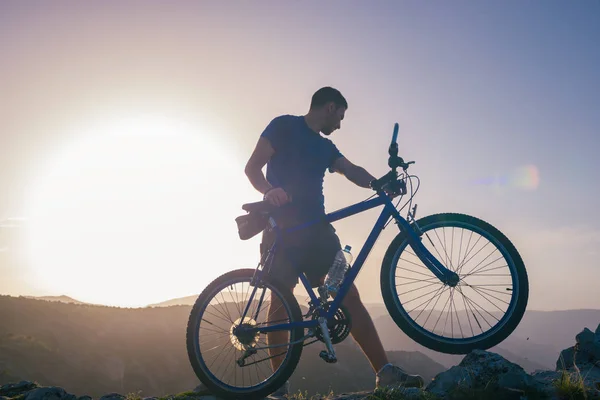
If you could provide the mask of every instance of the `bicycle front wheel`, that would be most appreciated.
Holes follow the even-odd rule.
[[[250,334],[238,333],[237,327],[264,327],[272,325],[302,321],[303,317],[297,301],[290,290],[273,280],[261,280],[251,300],[250,296],[255,288],[253,278],[255,269],[239,269],[224,274],[208,285],[198,298],[191,311],[188,322],[186,340],[188,356],[194,371],[200,380],[217,396],[226,399],[247,399],[263,398],[278,389],[291,376],[299,361],[303,347],[302,339],[305,329],[299,327],[284,331],[275,331],[268,336],[262,333]],[[272,358],[276,358],[281,362],[273,371]],[[270,303],[275,304],[272,311]]]
[[[445,267],[457,273],[460,279],[459,284],[453,287],[443,284],[422,262],[409,244],[407,233],[401,233],[394,239],[388,248],[383,261],[381,273],[381,290],[386,307],[396,324],[411,338],[422,345],[436,351],[452,354],[465,354],[475,349],[487,349],[498,344],[511,334],[522,319],[528,300],[528,278],[523,261],[515,247],[503,233],[483,220],[463,214],[445,213],[424,217],[416,222],[422,232],[421,242]]]

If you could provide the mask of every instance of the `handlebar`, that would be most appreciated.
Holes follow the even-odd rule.
[[[410,164],[414,164],[414,161],[407,162],[409,163],[404,162],[403,158],[398,156],[398,150],[397,139],[399,128],[399,124],[395,122],[393,132],[392,141],[389,148],[389,155],[388,166],[395,171],[399,167],[406,171]]]
[[[397,168],[402,168],[405,172],[410,165],[416,163],[413,161],[405,162],[402,157],[398,157],[398,148],[397,139],[399,128],[399,124],[395,122],[392,138],[388,152],[389,154],[388,165],[392,170],[382,177],[372,181],[370,185],[373,190],[381,190],[385,185],[396,181],[398,176]]]

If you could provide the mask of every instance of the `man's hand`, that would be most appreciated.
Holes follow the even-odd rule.
[[[269,203],[278,207],[287,203],[291,201],[290,196],[286,193],[284,189],[277,187],[269,190],[265,193],[264,198]]]

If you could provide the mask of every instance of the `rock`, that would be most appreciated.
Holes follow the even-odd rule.
[[[531,375],[536,380],[537,384],[536,386],[539,391],[545,394],[548,398],[552,399],[557,398],[556,391],[554,386],[554,382],[560,378],[562,372],[554,371],[537,371]]]
[[[580,368],[580,373],[584,380],[584,385],[589,388],[593,390],[600,390],[597,385],[600,385],[600,366],[586,365]]]
[[[598,327],[597,327],[595,332],[596,340],[600,341],[600,325],[599,323]]]
[[[572,367],[575,360],[575,346],[562,350],[556,362],[556,371],[568,369]]]
[[[418,400],[423,398],[422,395],[422,390],[418,388],[402,388],[403,399],[410,400]]]
[[[200,394],[204,393],[208,393],[208,388],[202,383],[198,384],[193,390],[194,393],[198,393]]]
[[[98,400],[124,400],[126,397],[118,393],[110,393],[108,394],[104,395]]]
[[[68,394],[63,388],[57,387],[41,387],[28,392],[25,396],[23,400],[77,400],[77,397],[71,394]]]
[[[584,330],[580,332],[580,333],[576,335],[576,342],[579,344],[589,343],[593,342],[596,338],[595,334],[590,330],[588,328],[584,328]]]
[[[468,387],[472,386],[471,376],[465,368],[461,366],[453,366],[448,370],[437,375],[426,387],[426,391],[439,396],[443,396],[450,391],[453,390],[460,385],[464,385]]]
[[[28,381],[21,381],[18,383],[11,383],[0,386],[0,396],[13,397],[17,395],[22,394],[38,387],[38,384]]]
[[[76,399],[78,400],[92,400],[92,397],[91,397],[87,395],[83,395],[85,396],[81,396]]]
[[[503,398],[513,398],[518,399],[528,391],[539,391],[539,385],[536,380],[525,372],[523,368],[516,364],[512,363],[495,353],[479,350],[475,350],[465,356],[459,365],[451,368],[447,371],[437,375],[431,383],[427,386],[426,391],[441,397],[460,397],[463,390],[465,395],[474,391],[483,391],[482,396],[492,393]]]
[[[588,363],[592,364],[595,363],[600,362],[600,341],[594,341],[581,344],[576,347],[577,356],[576,357],[576,361],[578,364],[583,363]]]
[[[343,393],[330,398],[327,398],[327,400],[361,400],[366,399],[373,393],[371,392],[357,392],[355,393]]]
[[[600,362],[600,342],[594,341],[596,342],[586,343],[569,348],[562,351],[556,363],[556,371],[572,369],[575,365],[580,366],[586,364],[591,364]]]

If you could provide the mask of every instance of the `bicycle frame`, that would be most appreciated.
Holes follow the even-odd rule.
[[[334,316],[345,296],[348,292],[378,238],[390,217],[394,218],[401,232],[407,233],[408,240],[415,253],[441,282],[449,282],[456,278],[456,274],[442,265],[423,245],[420,237],[406,220],[400,214],[389,197],[382,191],[378,191],[375,198],[354,204],[345,208],[326,214],[325,218],[327,222],[334,222],[371,209],[384,204],[384,207],[354,263],[348,270],[337,293],[328,310],[323,310],[321,301],[315,294],[304,272],[299,273],[300,280],[306,289],[320,316],[329,320]],[[284,323],[263,327],[243,328],[243,333],[252,334],[258,332],[264,333],[282,330],[289,330],[300,327],[307,328],[312,328],[320,325],[317,319],[298,322]],[[288,228],[284,231],[289,232],[305,228],[319,222],[315,220]],[[281,235],[279,228],[275,225],[276,239],[267,258],[267,264],[272,256],[272,252],[276,247]],[[244,320],[257,288],[256,284],[240,320]],[[294,260],[290,260],[294,268],[300,272]],[[264,295],[264,290],[260,300],[262,302]],[[264,272],[256,270],[259,275]]]

